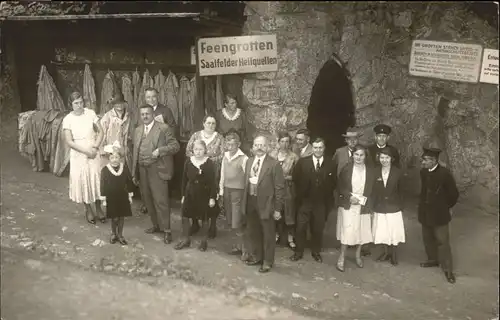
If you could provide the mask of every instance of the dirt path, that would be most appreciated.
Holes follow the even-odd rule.
[[[297,264],[287,260],[291,253],[287,248],[277,248],[276,268],[270,274],[260,275],[256,268],[248,267],[226,253],[231,247],[232,240],[224,230],[209,245],[209,251],[202,253],[194,248],[179,252],[162,243],[161,239],[145,235],[142,231],[150,225],[149,217],[138,214],[126,221],[125,235],[129,240],[130,246],[109,245],[108,241],[109,225],[91,226],[84,221],[82,210],[67,199],[67,178],[58,178],[50,174],[32,172],[26,159],[21,158],[12,146],[4,145],[1,150],[2,164],[2,196],[1,237],[3,246],[32,251],[41,256],[65,261],[99,272],[92,275],[105,281],[115,278],[107,274],[127,275],[128,281],[152,281],[159,286],[170,287],[172,282],[181,279],[187,282],[184,291],[215,289],[206,294],[258,300],[265,304],[289,308],[295,315],[290,319],[301,319],[299,315],[329,319],[493,319],[498,311],[497,289],[498,277],[498,218],[457,208],[452,225],[452,244],[456,267],[457,281],[455,285],[448,284],[438,269],[426,270],[417,266],[424,257],[419,227],[412,207],[405,212],[405,224],[407,232],[407,243],[400,247],[400,263],[398,267],[373,262],[373,258],[366,258],[364,269],[357,269],[352,261],[346,261],[346,273],[339,273],[334,267],[338,252],[331,249],[325,249],[323,265],[315,263],[309,255]],[[174,219],[174,238],[179,235],[180,225],[178,215]],[[230,316],[233,309],[219,305],[224,314]],[[186,305],[179,301],[179,312],[185,312]],[[9,278],[24,277],[21,272],[18,277],[14,269]],[[153,303],[151,299],[140,299],[138,303]],[[16,289],[17,283],[12,281],[10,287],[3,288]],[[119,313],[119,304],[111,304]],[[39,301],[39,306],[52,303]],[[208,319],[198,315],[194,319]],[[136,319],[125,315],[122,319]],[[66,303],[73,304],[69,296]],[[226,319],[239,319],[235,315]],[[62,304],[66,299],[61,294]]]

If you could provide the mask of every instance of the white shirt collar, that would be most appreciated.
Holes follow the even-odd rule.
[[[155,112],[158,106],[158,104],[154,106],[153,107],[153,108]]]
[[[154,124],[154,121],[153,121],[148,125],[145,124],[144,127],[145,125],[145,130],[147,130],[149,132]]]
[[[259,160],[263,161],[266,156],[266,154],[264,154],[264,155],[260,157],[256,156],[255,155],[255,160]]]
[[[310,144],[306,144],[306,146],[302,148],[301,153],[301,154],[305,153],[306,150],[309,145]]]
[[[318,160],[321,162],[323,162],[323,158],[325,157],[321,156],[322,157],[318,158],[314,155],[312,156],[314,161],[316,162]]]
[[[244,156],[245,154],[240,150],[242,149],[238,149],[236,153],[232,156],[231,156],[229,151],[226,151],[225,153],[225,157],[230,161],[231,161],[238,157],[242,155]]]
[[[429,169],[429,172],[432,172],[437,168],[439,164],[436,164],[433,168]]]
[[[383,146],[379,146],[377,143],[377,147],[380,149],[384,148],[388,145],[386,144]]]

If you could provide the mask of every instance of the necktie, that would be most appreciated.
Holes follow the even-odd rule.
[[[145,126],[145,134],[146,136],[149,132],[149,127],[147,126]]]
[[[316,171],[319,171],[320,169],[320,159],[317,159],[316,167]]]
[[[256,177],[260,166],[260,159],[258,159],[256,164],[254,165],[253,169],[253,173],[254,177]]]

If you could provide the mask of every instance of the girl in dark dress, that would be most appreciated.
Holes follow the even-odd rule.
[[[109,156],[109,163],[102,169],[100,186],[101,190],[101,196],[106,206],[106,210],[107,218],[111,219],[111,225],[112,233],[110,243],[114,244],[118,241],[121,245],[126,245],[127,241],[123,238],[124,217],[132,216],[131,205],[134,187],[129,171],[123,160],[124,160],[121,148],[117,141],[112,145],[105,146],[104,150]]]
[[[217,209],[215,208],[217,191],[217,186],[215,180],[215,165],[206,155],[206,143],[202,140],[195,140],[192,146],[193,155],[186,160],[184,168],[182,183],[182,197],[181,201],[182,205],[182,238],[175,247],[176,251],[190,246],[191,241],[190,236],[190,219],[197,220],[202,220],[203,224],[202,228],[207,229],[203,239],[199,246],[199,250],[204,251],[207,249],[208,229],[207,222],[209,218],[217,217]]]

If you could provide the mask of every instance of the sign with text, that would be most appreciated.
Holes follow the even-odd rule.
[[[253,36],[224,37],[210,38],[202,38],[198,40],[197,47],[198,68],[200,76],[205,76],[246,73],[269,72],[278,70],[277,41],[276,35],[257,35]]]
[[[499,50],[493,49],[484,49],[483,56],[483,60],[481,70],[480,78],[480,82],[494,84],[499,85]]]
[[[477,83],[478,81],[481,61],[482,49],[482,45],[467,44],[448,42],[421,40],[414,40],[412,45],[409,69],[410,75],[415,76],[425,77],[464,82]]]

